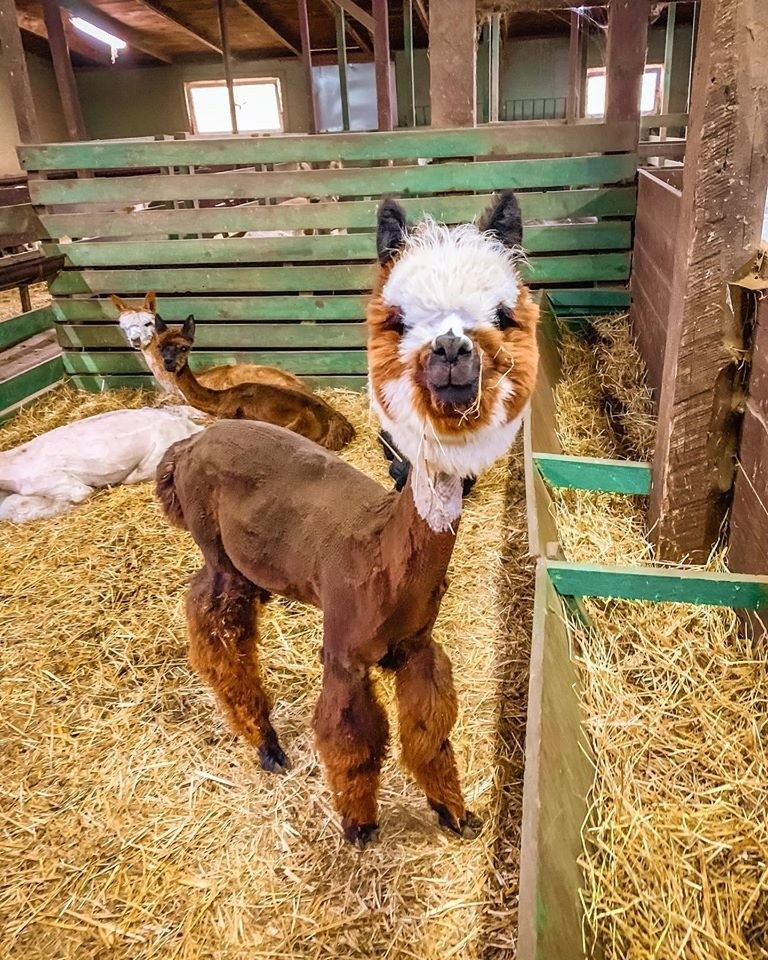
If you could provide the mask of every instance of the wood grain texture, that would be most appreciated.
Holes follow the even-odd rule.
[[[649,518],[660,557],[704,561],[718,536],[732,487],[739,424],[738,405],[735,399],[744,345],[742,319],[735,310],[728,283],[756,253],[761,230],[768,177],[768,128],[763,107],[768,97],[768,25],[761,0],[706,0],[702,3],[690,119],[670,309],[670,322],[660,401],[660,413]]]

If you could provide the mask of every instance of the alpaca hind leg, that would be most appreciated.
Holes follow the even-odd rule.
[[[449,737],[457,716],[457,703],[450,661],[441,647],[431,640],[410,654],[403,665],[396,670],[396,688],[403,762],[425,792],[429,804],[439,814],[440,824],[465,837],[473,837],[479,822],[465,807],[452,746]]]
[[[356,665],[349,668],[326,662],[322,690],[315,712],[315,739],[334,798],[336,808],[341,817],[344,835],[349,842],[361,848],[375,839],[377,831],[377,799],[381,766],[386,753],[388,738],[388,724],[385,712],[376,698],[366,666]]]
[[[213,689],[233,730],[258,750],[262,768],[271,772],[278,772],[289,765],[270,720],[270,702],[261,682],[257,661],[258,615],[262,595],[260,589],[238,574],[214,569],[206,565],[194,578],[188,594],[186,607],[190,645],[190,660],[194,669]]]

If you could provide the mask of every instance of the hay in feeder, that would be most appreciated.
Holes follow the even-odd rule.
[[[8,290],[0,291],[0,321],[15,317],[23,312],[18,288]],[[37,309],[48,305],[53,301],[49,292],[47,283],[41,282],[29,286],[28,290],[30,297],[31,309]]]
[[[0,920],[3,958],[234,960],[268,958],[411,958],[423,960],[514,956],[525,705],[531,604],[531,571],[526,550],[521,451],[518,445],[510,465],[501,463],[482,477],[466,505],[436,634],[453,661],[461,711],[454,739],[469,804],[486,820],[480,839],[462,843],[440,831],[421,794],[398,765],[396,732],[382,779],[380,844],[361,853],[344,845],[311,741],[310,721],[320,682],[320,614],[311,608],[275,599],[265,610],[261,649],[266,681],[274,699],[274,721],[294,768],[283,777],[262,773],[251,750],[231,736],[211,695],[188,667],[182,601],[188,577],[201,563],[194,542],[163,519],[149,483],[100,492],[71,514],[22,526],[0,525],[0,630],[5,645],[0,684],[3,745]],[[67,420],[123,405],[142,405],[148,396],[124,392],[92,396],[66,388],[46,397],[0,431],[5,447]],[[359,436],[342,455],[383,482],[388,480],[364,396],[335,390],[329,398],[356,426]],[[384,677],[382,694],[391,708],[392,683]]]
[[[585,938],[592,955],[611,960],[754,960],[768,958],[768,710],[765,644],[750,641],[731,610],[679,604],[588,600],[584,603],[593,628],[573,624],[575,655],[582,679],[582,703],[596,764],[589,825],[585,829]],[[652,562],[652,550],[644,535],[643,503],[631,498],[562,490],[555,494],[558,525],[567,559],[628,565]],[[613,457],[617,450],[600,402],[601,387],[589,346],[564,332],[565,381],[557,393],[558,429],[567,452]]]

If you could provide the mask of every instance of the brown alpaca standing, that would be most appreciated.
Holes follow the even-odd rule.
[[[282,429],[262,423],[216,423],[199,436],[170,447],[158,469],[157,493],[171,522],[193,534],[205,560],[187,595],[191,663],[213,688],[234,730],[258,750],[263,769],[277,771],[288,763],[270,721],[270,705],[257,668],[258,622],[261,606],[272,592],[316,606],[324,611],[323,684],[314,717],[316,741],[347,840],[363,847],[376,834],[379,776],[388,741],[388,721],[368,673],[374,664],[394,672],[403,761],[424,791],[442,826],[468,837],[478,822],[466,809],[449,736],[458,712],[449,659],[432,637],[462,506],[462,476],[476,475],[505,452],[517,432],[535,381],[537,308],[519,280],[512,257],[522,230],[517,200],[507,192],[480,224],[450,229],[428,222],[409,234],[401,208],[389,201],[380,206],[378,227],[379,275],[368,311],[370,375],[373,401],[389,433],[413,465],[403,494],[389,492],[346,463]]]
[[[167,327],[160,316],[156,314],[157,350],[167,373],[171,375],[179,390],[189,404],[218,418],[259,420],[282,426],[331,450],[341,450],[354,436],[354,428],[341,414],[319,397],[306,392],[269,384],[245,382],[223,390],[213,390],[202,385],[188,366],[189,353],[194,342],[195,322],[191,314],[180,328],[172,329]]]
[[[185,399],[172,375],[166,371],[157,347],[157,335],[155,330],[156,294],[150,291],[146,295],[141,308],[132,307],[113,293],[110,298],[120,312],[118,322],[126,338],[132,347],[141,351],[145,361],[158,384],[169,393]],[[305,393],[311,392],[298,377],[277,367],[252,364],[228,364],[214,366],[197,372],[196,377],[199,383],[212,389],[222,389],[242,383],[259,383],[290,388]]]

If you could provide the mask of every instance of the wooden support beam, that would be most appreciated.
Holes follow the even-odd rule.
[[[62,18],[62,13],[58,0],[41,0],[50,49],[64,118],[70,140],[81,141],[87,139],[86,130],[83,117]]]
[[[570,10],[569,58],[569,79],[568,94],[566,104],[566,120],[571,123],[582,116],[583,110],[582,100],[586,71],[586,46],[581,14],[576,10]]]
[[[300,40],[287,37],[284,30],[266,10],[267,4],[262,2],[258,4],[253,0],[235,0],[239,5],[250,13],[259,23],[266,30],[297,57],[301,57]]]
[[[673,276],[649,519],[659,555],[665,559],[705,560],[718,537],[732,485],[739,426],[739,370],[744,360],[745,334],[728,282],[754,257],[759,245],[768,181],[768,130],[763,109],[768,97],[768,28],[761,0],[702,0],[698,41]]]
[[[231,63],[231,58],[226,10],[226,0],[217,0],[218,23],[221,41],[223,66],[228,94],[228,100],[232,130],[236,135],[239,131]]]
[[[430,27],[429,46],[431,126],[442,128],[476,126],[476,25],[474,0],[441,0],[430,7]]]
[[[428,12],[426,9],[424,0],[414,0],[414,4],[417,15],[427,35],[429,35],[429,17]]]
[[[347,34],[363,53],[372,53],[372,43],[364,33],[357,29],[354,22],[349,18],[345,18],[345,26]],[[325,7],[335,16],[335,12],[338,8],[334,0],[322,0]]]
[[[378,123],[378,130],[392,130],[394,126],[391,81],[391,67],[389,33],[388,0],[373,0],[373,11],[375,24],[374,37],[374,53],[377,95]]]
[[[2,61],[8,76],[19,135],[22,143],[40,143],[40,135],[36,111],[31,89],[25,54],[17,21],[16,6],[14,0],[0,0],[0,47],[2,51]]]
[[[403,20],[405,64],[404,103],[403,114],[405,118],[405,126],[416,127],[415,96],[414,47],[413,26],[413,0],[403,0]]]
[[[129,45],[161,62],[171,63],[172,59],[160,46],[148,39],[144,33],[106,14],[84,0],[60,0],[61,5],[73,16],[78,16],[125,41]]]
[[[376,23],[375,12],[373,16],[368,13],[352,0],[335,0],[335,3],[339,6],[355,20],[364,26],[371,34],[375,34]]]
[[[489,122],[499,122],[500,78],[499,74],[500,62],[500,49],[501,15],[493,12],[490,18],[489,27]]]
[[[96,43],[91,41],[73,27],[67,18],[64,22],[64,28],[70,52],[75,53],[84,59],[93,63],[104,66],[111,66],[111,60],[107,50],[101,43],[97,49]],[[25,11],[17,10],[17,22],[20,29],[47,42],[47,33],[43,19],[32,15]]]
[[[298,0],[298,6],[301,46],[302,60],[304,68],[306,88],[310,106],[309,119],[309,133],[314,134],[318,132],[318,124],[317,111],[314,94],[314,88],[312,72],[312,55],[307,0]]]
[[[140,4],[174,25],[198,42],[217,53],[221,55],[222,51],[218,43],[209,37],[204,35],[195,27],[178,14],[176,10],[170,7],[162,0],[135,0]]]
[[[606,121],[621,119],[636,122],[639,130],[641,88],[647,49],[647,33],[651,5],[650,0],[612,0],[609,10],[607,48],[606,59],[606,102],[605,117]]]
[[[350,120],[347,75],[347,58],[345,24],[345,15],[342,7],[335,7],[337,52],[342,120],[342,129],[347,132],[350,128]]]

